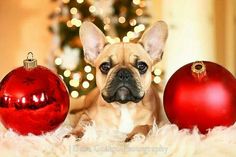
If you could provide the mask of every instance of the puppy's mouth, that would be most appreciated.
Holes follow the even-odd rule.
[[[102,95],[102,96],[105,101],[109,103],[116,102],[123,104],[130,102],[132,102],[137,103],[143,99],[144,95],[144,93],[142,96],[138,94],[133,90],[132,90],[128,87],[124,85],[117,88],[117,89],[112,92],[109,96],[105,96],[103,92]]]

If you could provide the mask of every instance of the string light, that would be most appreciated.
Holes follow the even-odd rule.
[[[153,81],[157,84],[159,84],[161,82],[161,78],[159,76],[155,76]]]
[[[71,21],[72,25],[75,25],[76,27],[80,27],[82,23],[81,20],[77,19],[78,18],[73,18]]]
[[[139,9],[136,10],[136,14],[139,16],[141,16],[143,14],[143,10],[139,8]]]
[[[92,6],[89,7],[89,11],[92,13],[94,13],[96,11],[96,7],[92,5]]]
[[[71,79],[69,83],[70,85],[70,86],[74,87],[78,87],[79,85],[79,80],[72,79],[72,81]]]
[[[87,74],[86,78],[90,81],[94,79],[94,75],[92,73],[88,73],[90,74]]]
[[[126,36],[124,37],[123,37],[122,41],[125,42],[129,42],[129,38]]]
[[[74,15],[75,13],[76,15],[78,11],[77,8],[74,7],[70,9],[70,13]]]
[[[73,75],[73,79],[76,80],[80,80],[81,77],[79,73],[74,73]]]
[[[140,0],[133,0],[133,2],[135,5],[139,5],[140,4]]]
[[[139,33],[139,27],[137,26],[134,27],[134,32]]]
[[[118,21],[121,23],[125,23],[126,20],[125,17],[121,16],[122,17],[119,17]]]
[[[90,85],[88,81],[84,81],[82,84],[83,88],[87,89],[89,86]]]
[[[154,70],[154,75],[161,75],[162,74],[162,70],[157,68]]]
[[[71,22],[72,21],[67,21],[67,27],[72,27],[73,26]]]
[[[131,39],[135,37],[135,36],[134,32],[130,31],[128,32],[127,33],[127,37]]]
[[[84,71],[87,73],[90,73],[92,70],[91,66],[87,65],[84,67]]]
[[[135,26],[137,23],[135,19],[131,19],[129,22],[131,26]]]
[[[109,17],[104,18],[104,22],[103,20],[104,24],[110,24],[111,21]]]
[[[62,63],[62,59],[59,57],[58,56],[55,60],[55,64],[57,65],[61,65]]]
[[[116,37],[117,38],[114,38],[115,43],[116,43],[120,42],[120,38]]]
[[[110,36],[106,36],[106,39],[108,43],[113,44],[113,40]]]
[[[63,74],[64,74],[65,77],[70,77],[71,73],[71,71],[67,69],[68,70],[65,70]]]
[[[77,98],[79,95],[78,91],[72,91],[71,94],[72,98]]]
[[[140,31],[144,31],[145,29],[145,25],[144,24],[140,24],[139,27]]]
[[[143,8],[144,7],[146,6],[146,2],[145,1],[141,1],[139,5],[139,6]]]
[[[84,0],[77,0],[77,2],[81,4],[82,2],[83,4]]]
[[[106,31],[110,29],[110,25],[106,24],[104,26],[104,30],[106,30]]]
[[[142,24],[139,25],[134,27],[134,31],[137,33],[142,32],[144,29],[145,31],[145,26]]]
[[[61,0],[64,2],[62,3],[66,3],[65,4],[70,2],[70,0]]]

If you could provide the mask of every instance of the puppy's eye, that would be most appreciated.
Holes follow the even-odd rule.
[[[147,71],[148,67],[146,63],[141,61],[139,62],[137,62],[136,67],[139,71],[141,75],[142,74],[143,74]]]
[[[107,74],[109,71],[111,67],[111,66],[109,62],[105,62],[101,64],[100,67],[99,67],[101,72],[105,74]]]

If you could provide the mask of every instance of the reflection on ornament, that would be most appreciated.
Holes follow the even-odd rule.
[[[89,85],[90,85],[88,81],[84,81],[82,84],[83,88],[85,88],[85,89],[89,87]]]
[[[87,74],[86,78],[90,81],[94,79],[94,75],[92,73],[88,73],[90,74]]]
[[[65,70],[63,74],[64,74],[65,77],[70,77],[71,73],[71,71],[67,69],[68,70]]]
[[[72,98],[77,98],[79,95],[78,91],[72,91],[71,94]]]
[[[58,76],[63,80],[64,80],[64,77],[61,75]]]
[[[84,68],[84,70],[87,74],[88,73],[92,71],[92,69],[90,65],[86,65]]]

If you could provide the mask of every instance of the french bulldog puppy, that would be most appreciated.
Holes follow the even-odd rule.
[[[78,121],[73,133],[78,136],[82,136],[84,131],[83,125],[93,122],[98,126],[96,127],[117,129],[122,132],[127,133],[127,141],[131,140],[134,135],[140,133],[146,135],[151,128],[154,121],[158,124],[163,120],[165,116],[157,91],[152,84],[152,73],[153,67],[157,62],[161,60],[163,54],[163,50],[168,34],[167,24],[163,21],[159,21],[145,31],[139,42],[135,43],[126,43],[122,42],[113,44],[107,44],[104,34],[91,22],[85,22],[81,25],[80,32],[80,37],[83,47],[85,59],[86,61],[96,68],[96,81],[97,87],[91,92],[78,104],[78,108],[70,112],[77,114]]]

